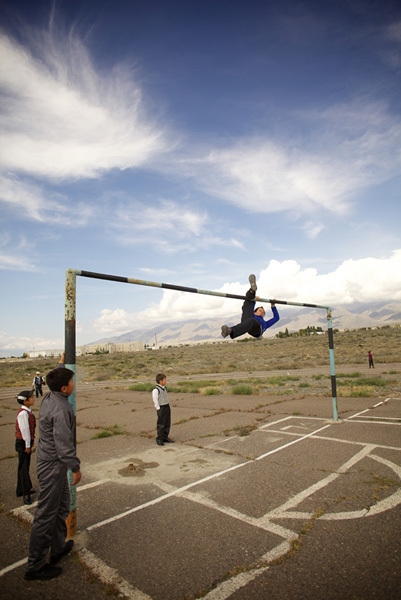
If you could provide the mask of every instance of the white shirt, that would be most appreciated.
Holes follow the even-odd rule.
[[[17,416],[18,425],[21,432],[22,437],[25,442],[26,449],[31,447],[31,437],[29,423],[29,413],[33,413],[31,409],[23,405],[20,407],[23,409]]]
[[[159,402],[159,393],[157,388],[154,388],[152,392],[152,399],[156,410],[158,410],[160,409]]]

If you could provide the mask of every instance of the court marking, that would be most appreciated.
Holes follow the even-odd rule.
[[[274,518],[289,518],[310,519],[313,514],[289,510],[345,473],[350,468],[365,457],[369,457],[392,469],[401,480],[401,467],[373,453],[375,448],[389,448],[393,450],[401,450],[401,448],[325,437],[317,435],[335,423],[322,418],[289,416],[260,427],[258,431],[292,436],[296,438],[253,459],[259,461],[308,438],[320,439],[325,441],[350,444],[363,447],[356,454],[333,473],[291,498],[281,506],[258,518],[254,518],[209,499],[198,493],[189,490],[203,483],[219,477],[224,474],[246,466],[255,462],[250,460],[233,466],[176,489],[166,483],[158,482],[157,485],[166,492],[160,497],[88,527],[83,531],[88,532],[113,522],[149,506],[153,505],[173,496],[181,496],[254,526],[261,528],[284,538],[283,542],[263,555],[260,560],[266,563],[285,555],[290,550],[290,543],[299,536],[290,530],[271,522]],[[83,548],[78,552],[88,567],[94,571],[104,583],[112,583],[125,596],[131,600],[152,600],[150,596],[138,590],[118,575],[116,571],[86,549]],[[221,583],[202,598],[206,600],[225,600],[241,588],[267,570],[269,566],[263,566],[235,576]],[[323,520],[358,518],[379,513],[392,508],[401,502],[401,489],[391,496],[372,506],[370,510],[352,511],[345,513],[331,513],[318,517]],[[305,421],[325,421],[325,425],[304,435],[289,431],[287,426],[276,430],[271,429],[290,419],[301,419]],[[103,479],[77,488],[78,493],[108,483],[110,479]],[[27,557],[0,571],[0,576],[26,563]],[[344,422],[354,419],[353,423],[365,423],[356,418],[372,409],[368,409],[348,418]],[[24,512],[32,516],[24,506],[10,512],[20,515]],[[384,423],[376,421],[366,421],[372,425],[401,425],[401,423]]]

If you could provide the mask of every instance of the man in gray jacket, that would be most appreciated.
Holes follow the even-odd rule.
[[[81,480],[80,461],[76,454],[75,443],[75,417],[73,409],[68,400],[74,389],[73,371],[64,367],[64,353],[57,368],[47,373],[46,382],[51,391],[42,400],[39,413],[39,424],[40,436],[37,448],[37,472],[40,488],[37,507],[31,531],[28,562],[25,574],[26,580],[42,580],[53,579],[62,573],[62,568],[54,566],[73,549],[73,540],[66,541],[67,528],[66,523],[70,508],[70,494],[67,473],[69,468],[72,472],[72,485],[76,485]],[[45,560],[50,549],[49,563]]]

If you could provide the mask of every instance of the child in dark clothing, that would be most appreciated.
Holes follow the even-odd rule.
[[[36,419],[31,409],[34,404],[34,390],[23,391],[17,396],[17,400],[21,407],[17,415],[16,421],[15,442],[15,448],[18,454],[18,466],[16,495],[23,498],[23,502],[28,505],[32,504],[31,495],[34,492],[29,472],[31,459],[31,454],[34,444],[36,424]]]
[[[249,275],[250,288],[246,294],[245,300],[242,307],[242,317],[240,323],[230,328],[224,324],[221,329],[221,334],[224,338],[229,336],[233,339],[238,337],[247,333],[256,338],[260,338],[266,330],[274,324],[279,321],[279,314],[275,306],[275,302],[271,300],[271,305],[273,316],[270,320],[264,321],[265,311],[263,307],[259,307],[255,310],[255,300],[259,298],[255,295],[257,288],[255,274]]]
[[[166,375],[161,373],[156,376],[156,386],[152,392],[152,399],[157,412],[157,434],[156,441],[157,445],[162,446],[166,443],[174,443],[174,441],[168,437],[169,435],[171,423],[171,411],[168,399],[166,387]]]

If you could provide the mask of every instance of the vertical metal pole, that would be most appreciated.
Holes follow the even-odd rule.
[[[65,304],[65,367],[70,368],[76,375],[76,272],[71,270],[66,270]],[[71,485],[72,481],[72,473],[68,470],[68,478],[70,485],[70,512],[66,521],[67,527],[67,538],[74,537],[77,529],[76,510],[76,487]],[[76,448],[76,391],[74,385],[74,391],[69,397],[69,402],[73,408],[75,417],[74,424],[74,442]],[[76,384],[76,376],[74,378]]]
[[[338,421],[337,399],[336,384],[335,364],[334,357],[334,341],[332,323],[331,309],[329,307],[327,310],[328,333],[329,345],[330,369],[331,378],[332,400],[333,420]]]

